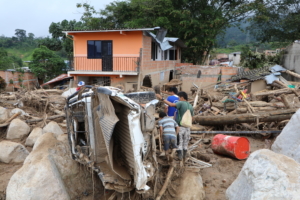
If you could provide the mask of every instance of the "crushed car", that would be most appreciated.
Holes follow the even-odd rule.
[[[155,98],[154,92],[140,92],[124,94],[118,88],[110,87],[94,87],[86,85],[80,91],[76,92],[67,98],[65,108],[69,142],[73,159],[93,169],[99,176],[105,189],[115,190],[119,192],[125,192],[135,189],[142,192],[151,189],[147,184],[152,178],[155,172],[156,157],[155,150],[155,136],[157,130],[155,126],[155,105],[159,102]]]

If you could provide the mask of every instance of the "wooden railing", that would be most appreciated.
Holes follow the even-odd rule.
[[[89,59],[86,57],[81,57],[77,56],[79,57],[74,57],[74,70],[77,71],[103,71],[124,72],[136,72],[138,71],[138,67],[139,57],[112,57],[112,61],[106,62],[107,63],[111,63],[112,67],[112,70],[107,70],[107,68],[111,69],[110,68],[107,64],[104,68],[102,65],[102,59]]]

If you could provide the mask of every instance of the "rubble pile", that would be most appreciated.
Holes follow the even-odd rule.
[[[273,74],[265,68],[257,72],[247,72],[233,77],[232,81],[203,86],[194,84],[189,93],[189,101],[193,106],[195,111],[186,160],[180,161],[175,154],[171,163],[164,154],[163,145],[157,126],[158,117],[157,112],[164,110],[165,103],[154,100],[146,102],[147,98],[158,93],[167,98],[167,87],[176,87],[180,90],[183,83],[177,78],[168,83],[151,88],[141,86],[144,92],[118,95],[122,88],[93,88],[84,94],[84,89],[74,95],[74,91],[48,90],[41,89],[29,91],[24,90],[0,94],[0,169],[2,182],[0,182],[0,199],[137,199],[190,199],[252,199],[271,198],[290,199],[300,195],[295,188],[299,183],[296,175],[300,168],[298,150],[299,137],[297,133],[300,111],[297,111],[300,106],[299,97],[300,91],[298,83],[288,82],[281,77],[269,84],[260,78]],[[214,135],[219,133],[227,135],[245,136],[251,147],[248,159],[242,160],[215,153],[212,148]],[[91,143],[96,141],[93,145],[98,147],[94,153],[87,143]],[[93,138],[86,133],[96,133]],[[252,78],[244,81],[248,77]],[[88,127],[94,123],[93,127]]]
[[[201,130],[205,130],[240,131],[257,131],[263,133],[263,131],[269,131],[270,134],[272,130],[277,131],[282,129],[300,106],[299,97],[300,93],[299,86],[288,87],[288,85],[283,82],[279,81],[281,85],[287,86],[284,88],[273,86],[267,86],[262,79],[254,82],[248,80],[245,82],[229,82],[223,83],[213,86],[201,88],[198,93],[199,97],[197,102],[193,102],[197,95],[195,87],[191,88],[192,94],[189,102],[194,105],[195,116],[194,117],[194,123],[204,126]],[[255,92],[255,87],[261,88],[263,89]],[[258,82],[258,84],[264,87],[254,85]]]

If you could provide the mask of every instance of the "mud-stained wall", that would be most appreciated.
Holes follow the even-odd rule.
[[[209,66],[193,65],[182,65],[176,67],[176,75],[178,79],[182,80],[182,90],[185,91],[189,91],[190,89],[193,85],[193,83],[197,84],[199,86],[201,83],[201,87],[206,87],[204,86],[212,85],[212,86],[217,83],[218,79],[222,81],[226,81],[226,80],[231,78],[231,76],[236,75],[238,71],[238,68],[234,67]],[[200,78],[197,78],[197,74],[199,70],[201,70],[201,74]]]
[[[0,75],[5,81],[7,83],[6,90],[10,91],[14,89],[12,88],[18,88],[23,87],[31,89],[35,87],[37,87],[38,81],[34,74],[30,72],[21,73],[21,72],[2,71],[0,71]]]

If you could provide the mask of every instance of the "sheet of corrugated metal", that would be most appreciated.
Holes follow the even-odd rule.
[[[117,138],[118,144],[121,148],[123,159],[124,162],[130,171],[130,172],[134,177],[134,182],[135,186],[138,190],[145,189],[147,180],[147,174],[142,161],[142,153],[144,141],[143,135],[141,131],[140,118],[140,112],[141,114],[140,106],[136,103],[124,96],[112,96],[111,99],[123,105],[122,112],[117,112],[117,115],[120,121],[116,125],[114,132],[114,138]]]
[[[99,123],[100,125],[101,132],[96,133],[98,134],[102,134],[104,139],[107,152],[109,159],[110,165],[113,171],[117,174],[124,179],[128,180],[132,179],[123,167],[119,167],[118,165],[114,163],[113,152],[113,144],[112,137],[114,129],[116,124],[119,120],[115,113],[115,110],[113,105],[109,98],[109,95],[98,93],[97,96],[99,100],[99,104],[97,107],[97,111],[96,111],[99,120],[95,123]]]

